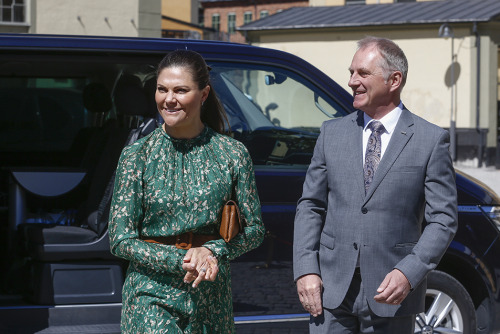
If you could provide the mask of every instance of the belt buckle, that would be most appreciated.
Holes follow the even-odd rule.
[[[175,246],[179,249],[189,250],[192,246],[193,237],[193,233],[192,232],[189,232],[181,234],[177,236],[176,237],[176,241]]]

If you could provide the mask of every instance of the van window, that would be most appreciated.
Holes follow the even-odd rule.
[[[3,77],[0,81],[0,98],[3,107],[0,116],[0,151],[60,151],[67,150],[71,144],[74,135],[87,121],[84,109],[81,100],[81,91],[85,83],[85,79],[69,78],[19,78],[13,77],[9,78]]]
[[[81,53],[77,55],[18,55],[8,54],[0,55],[0,97],[4,105],[0,116],[0,157],[10,165],[29,165],[72,166],[79,162],[67,159],[74,156],[75,141],[79,133],[94,125],[94,114],[85,109],[81,93],[89,83],[100,82],[108,88],[112,99],[114,87],[124,75],[143,88],[152,114],[156,113],[154,98],[156,67],[163,55],[104,55]],[[325,120],[345,116],[345,111],[332,98],[305,78],[290,70],[264,64],[237,62],[208,61],[213,84],[228,115],[233,136],[247,146],[256,165],[309,165],[320,126]],[[114,104],[105,117],[104,121],[118,118]]]
[[[309,165],[315,143],[321,125],[325,120],[345,116],[345,111],[337,103],[308,81],[290,71],[263,65],[230,66],[223,64],[212,64],[212,79],[214,86],[227,112],[235,138],[244,142],[249,149],[255,164],[270,165]]]

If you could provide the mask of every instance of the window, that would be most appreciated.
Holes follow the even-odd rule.
[[[227,18],[228,20],[228,26],[227,28],[228,34],[234,34],[236,30],[236,14],[234,13],[229,13]]]
[[[267,10],[261,10],[260,13],[260,17],[261,19],[266,17],[269,16],[269,11]]]
[[[88,121],[82,102],[82,91],[85,84],[85,78],[66,77],[26,77],[22,78],[8,77],[1,77],[0,82],[0,97],[2,101],[3,108],[0,118],[0,136],[1,140],[0,152],[15,150],[27,152],[33,151],[44,152],[68,150],[77,131]]]
[[[204,12],[202,7],[201,6],[198,10],[198,24],[200,27],[204,27],[205,23],[205,21]]]
[[[217,13],[212,15],[212,28],[216,31],[220,31],[220,14]]]
[[[32,57],[24,54],[12,55],[0,54],[0,64],[15,64],[16,59],[22,59],[23,66],[9,66],[0,69],[0,98],[2,105],[0,112],[0,161],[8,161],[13,165],[40,165],[49,164],[54,167],[67,166],[75,166],[84,159],[84,154],[90,138],[82,135],[89,134],[97,122],[116,120],[118,111],[112,106],[102,115],[86,108],[83,99],[83,93],[88,84],[96,82],[103,84],[111,92],[114,83],[121,73],[132,74],[143,81],[149,76],[154,76],[154,65],[157,59],[148,64],[141,59],[139,65],[135,58],[124,58],[122,63],[119,59],[111,67],[106,58],[60,55],[51,55],[50,59],[36,55]],[[99,95],[97,101],[104,104],[106,99]]]
[[[366,0],[345,0],[345,4],[348,5],[353,5],[366,4]]]
[[[321,124],[328,119],[340,117],[345,115],[344,109],[319,89],[303,78],[286,70],[264,65],[236,64],[221,64],[213,63],[211,73],[212,83],[226,111],[234,137],[244,143],[248,148],[253,160],[256,165],[304,166],[309,164]]]
[[[248,11],[244,13],[244,24],[246,24],[250,23],[253,19],[253,13],[250,11]]]
[[[22,23],[26,21],[25,6],[24,0],[0,0],[0,5],[1,17],[0,22],[11,22]]]

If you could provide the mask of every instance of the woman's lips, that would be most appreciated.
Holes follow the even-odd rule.
[[[165,112],[170,113],[177,113],[181,111],[183,109],[172,109],[164,108]]]

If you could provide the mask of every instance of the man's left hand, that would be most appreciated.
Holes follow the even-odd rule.
[[[390,304],[394,305],[401,304],[410,292],[411,286],[408,280],[404,274],[397,269],[395,269],[388,274],[387,274],[385,278],[376,291],[380,294],[374,296],[375,302]]]

